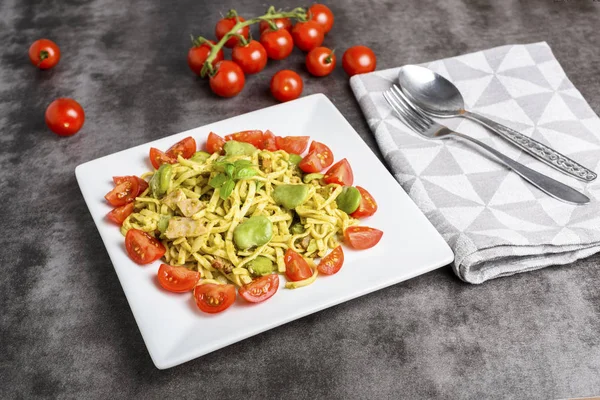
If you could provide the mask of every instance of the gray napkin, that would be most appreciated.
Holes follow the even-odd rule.
[[[589,185],[568,177],[534,159],[473,122],[460,118],[437,120],[453,129],[472,136],[530,167],[586,193],[593,201],[584,207],[565,204],[546,195],[469,144],[457,140],[431,141],[420,138],[394,116],[380,93],[396,82],[398,67],[352,77],[350,84],[385,158],[395,177],[449,244],[455,253],[454,271],[463,281],[481,283],[489,279],[537,269],[552,265],[566,264],[600,251],[600,178]],[[546,42],[526,45],[509,45],[423,64],[456,84],[464,96],[467,109],[478,112],[550,146],[598,173],[600,157],[600,120],[567,77]]]

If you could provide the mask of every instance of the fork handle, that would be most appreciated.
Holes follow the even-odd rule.
[[[543,174],[539,173],[512,159],[504,155],[493,148],[473,138],[454,131],[451,132],[453,134],[478,145],[486,150],[496,157],[501,162],[530,183],[544,192],[553,197],[566,202],[574,204],[585,204],[590,201],[588,197],[572,188]]]
[[[558,170],[564,173],[586,182],[592,181],[597,178],[597,174],[560,153],[545,145],[518,132],[506,126],[496,122],[486,117],[466,110],[462,115],[467,118],[475,121],[486,127],[537,159]]]

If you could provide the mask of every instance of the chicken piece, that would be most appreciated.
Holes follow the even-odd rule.
[[[167,195],[161,200],[163,204],[167,205],[167,206],[173,210],[176,210],[177,206],[177,204],[181,201],[186,199],[186,197],[182,190],[179,189],[172,192]]]
[[[216,256],[215,257],[211,264],[212,267],[226,274],[232,273],[231,272],[234,267],[233,264],[229,261],[220,257]]]
[[[270,173],[272,170],[272,160],[269,158],[262,158],[261,163],[263,172]]]
[[[311,238],[310,235],[306,235],[301,241],[299,245],[303,248],[306,249],[307,249],[310,243]]]
[[[169,221],[168,226],[164,234],[169,239],[174,239],[182,237],[195,237],[203,235],[207,232],[207,228],[199,221],[194,220],[190,218],[178,217],[172,217]]]
[[[184,199],[177,202],[177,205],[181,212],[185,217],[190,217],[206,207],[206,204],[197,199]]]

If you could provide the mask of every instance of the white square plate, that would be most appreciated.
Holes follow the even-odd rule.
[[[160,369],[172,367],[264,331],[323,309],[414,277],[450,263],[453,259],[453,253],[439,234],[333,104],[323,94],[317,94],[194,129],[97,159],[78,166],[75,171],[78,183],[113,264],[153,362]],[[361,225],[372,226],[385,232],[378,245],[369,250],[355,251],[345,248],[345,264],[336,275],[318,278],[312,285],[294,290],[283,289],[285,279],[281,279],[281,288],[275,296],[266,302],[254,305],[246,304],[240,299],[225,312],[214,315],[205,314],[198,310],[191,294],[172,294],[160,289],[155,278],[160,261],[147,266],[139,266],[130,260],[124,249],[124,240],[117,227],[106,220],[105,216],[111,209],[102,196],[113,188],[112,176],[142,174],[150,169],[148,154],[150,147],[165,149],[187,136],[193,136],[199,144],[203,144],[209,132],[213,131],[221,135],[248,129],[269,129],[281,136],[296,135],[307,135],[328,145],[337,159],[347,158],[352,166],[356,184],[364,187],[375,197],[379,208],[375,215],[361,221]]]

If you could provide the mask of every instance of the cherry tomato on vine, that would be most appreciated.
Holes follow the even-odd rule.
[[[75,134],[80,130],[84,123],[85,119],[85,114],[83,109],[79,103],[72,99],[68,98],[60,98],[53,101],[47,108],[45,114],[45,122],[49,129],[60,136],[70,136]]]
[[[358,250],[368,249],[376,245],[380,240],[383,234],[381,230],[364,226],[352,226],[347,228],[344,232],[344,238],[346,243],[351,247]]]
[[[139,264],[148,264],[161,258],[165,254],[166,249],[161,242],[147,233],[131,227],[127,232],[125,239],[125,245],[128,254],[133,261]]]
[[[54,42],[48,39],[40,39],[31,44],[28,52],[31,63],[40,69],[45,70],[54,67],[59,62],[61,55],[58,45]]]
[[[320,273],[327,275],[332,275],[338,272],[341,268],[343,264],[344,260],[344,255],[342,247],[339,244],[334,250],[321,260],[317,268]]]
[[[212,132],[210,132],[207,139],[206,148],[207,152],[211,153],[212,154],[216,152],[218,153],[222,151],[225,141],[223,138],[216,134]]]
[[[194,297],[197,305],[200,310],[207,313],[218,313],[223,311],[229,307],[234,303],[236,296],[235,286],[231,284],[222,285],[218,284],[206,283],[195,286],[194,291]]]
[[[301,77],[296,72],[289,70],[281,70],[274,75],[271,80],[270,85],[271,92],[276,99],[282,102],[293,100],[299,97],[303,89],[303,82]]]
[[[308,10],[308,14],[310,19],[320,24],[325,34],[326,34],[332,29],[334,22],[334,16],[330,9],[326,5],[320,4],[313,4]]]
[[[204,63],[208,57],[212,47],[208,44],[204,43],[204,44],[197,46],[192,47],[188,52],[187,61],[189,66],[192,71],[198,75],[200,75],[202,68]],[[222,48],[217,54],[214,61],[212,63],[213,66],[220,61],[224,59],[224,54]],[[213,45],[216,42],[210,41]]]
[[[267,53],[262,44],[255,40],[250,40],[245,46],[240,43],[236,44],[232,52],[232,60],[239,65],[245,74],[253,74],[259,72],[265,68],[267,61]]]
[[[290,33],[285,29],[281,29],[276,31],[268,30],[263,32],[260,38],[260,42],[264,47],[269,58],[276,60],[282,60],[289,56],[293,50],[294,42]]]
[[[352,76],[358,74],[371,72],[375,70],[376,66],[376,57],[373,51],[368,47],[358,45],[360,46],[354,46],[346,50],[342,59],[342,64],[343,68],[349,76]]]
[[[199,272],[190,270],[182,266],[173,266],[166,264],[161,264],[158,271],[158,283],[165,289],[172,292],[179,293],[189,292],[193,289],[200,278]]]
[[[216,23],[215,31],[215,35],[219,41],[234,27],[237,23],[236,17],[231,17],[229,18],[223,18]],[[239,41],[238,37],[233,36],[225,42],[225,46],[229,48],[233,48]],[[247,39],[249,35],[249,26],[245,26],[237,31],[237,33]],[[242,16],[236,16],[240,23],[246,21]]]
[[[292,23],[290,19],[288,18],[277,18],[272,20],[272,21],[277,27],[277,29],[287,29],[285,30],[291,31],[292,27]],[[259,31],[261,34],[266,30],[270,29],[270,23],[264,20],[260,22],[259,27]]]
[[[309,51],[321,45],[324,40],[324,33],[320,24],[315,21],[310,20],[305,22],[299,22],[292,28],[292,34],[295,45],[303,51]]]
[[[245,77],[244,73],[239,65],[232,61],[226,60],[218,62],[215,67],[216,71],[214,75],[210,76],[209,83],[212,91],[219,96],[224,97],[233,97],[240,93],[244,86],[245,82]]]
[[[312,75],[321,77],[330,74],[334,69],[336,65],[336,57],[333,51],[325,47],[316,47],[309,52],[306,57],[306,65],[308,70]]]
[[[251,303],[258,303],[266,300],[273,296],[277,292],[279,285],[279,278],[277,274],[271,274],[257,279],[239,288],[239,293],[242,298]]]

